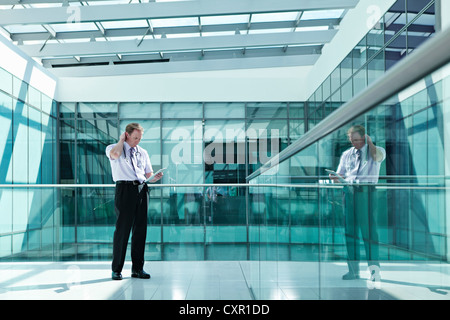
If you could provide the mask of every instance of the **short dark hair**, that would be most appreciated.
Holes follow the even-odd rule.
[[[359,133],[361,137],[364,137],[365,135],[365,128],[363,126],[359,125],[354,125],[348,129],[347,134],[350,134],[355,132]]]
[[[140,130],[138,131],[144,132],[144,130],[142,126],[138,123],[131,123],[127,125],[125,131],[129,134],[131,135],[132,134],[134,130]]]

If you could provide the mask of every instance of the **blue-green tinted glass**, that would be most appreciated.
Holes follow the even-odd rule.
[[[135,102],[131,103],[119,103],[119,118],[129,118],[140,119],[153,118],[160,119],[160,103],[144,103]]]
[[[203,108],[202,103],[162,103],[162,117],[167,119],[180,118],[203,118]]]
[[[12,75],[6,71],[4,69],[0,68],[0,90],[2,90],[7,93],[11,94],[12,92]]]
[[[217,118],[221,119],[240,118],[245,118],[245,103],[205,103],[205,118]]]
[[[78,117],[85,118],[117,118],[117,103],[78,103]]]
[[[247,117],[250,118],[287,118],[287,103],[247,103]]]

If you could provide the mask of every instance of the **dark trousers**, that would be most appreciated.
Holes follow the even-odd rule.
[[[362,239],[364,243],[366,257],[369,266],[379,266],[379,243],[377,226],[375,217],[377,205],[375,188],[372,186],[349,186],[345,188],[345,235],[348,257],[348,263],[349,271],[356,274],[359,272],[360,250],[360,241],[359,232],[361,232]]]
[[[112,272],[121,272],[124,264],[130,232],[132,230],[131,248],[132,270],[139,271],[143,269],[144,261],[144,256],[147,228],[148,194],[148,185],[121,184],[117,183],[115,193],[115,211],[117,219],[113,242],[113,249]]]

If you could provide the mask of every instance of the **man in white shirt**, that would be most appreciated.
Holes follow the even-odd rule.
[[[112,280],[122,280],[121,274],[124,263],[130,231],[133,229],[131,243],[132,277],[147,279],[151,276],[143,270],[144,262],[144,256],[147,226],[148,194],[148,187],[145,181],[153,172],[149,156],[146,150],[145,150],[138,145],[143,135],[144,129],[137,123],[131,123],[127,125],[125,132],[121,134],[118,143],[107,146],[106,151],[106,155],[110,161],[113,179],[116,183],[115,202],[115,210],[117,218],[113,242]],[[162,172],[154,177],[151,182],[155,182],[162,178]]]
[[[345,216],[345,234],[348,256],[348,262],[349,272],[343,276],[344,280],[359,279],[359,245],[360,241],[359,236],[360,229],[364,243],[366,255],[371,272],[379,271],[378,252],[378,235],[375,217],[376,208],[375,187],[371,184],[375,184],[378,182],[381,163],[386,159],[386,151],[381,147],[374,145],[371,138],[365,132],[365,127],[358,125],[354,125],[347,132],[347,136],[352,145],[352,147],[344,152],[341,157],[337,171],[349,184],[345,186],[345,196],[344,200]],[[336,176],[330,175],[330,178],[337,182]],[[372,272],[371,277],[376,277]]]

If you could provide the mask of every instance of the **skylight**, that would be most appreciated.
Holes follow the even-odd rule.
[[[195,17],[190,17],[188,18],[177,18],[157,19],[150,19],[151,23],[154,28],[161,27],[171,27],[190,26],[194,26],[198,25],[198,19]]]
[[[316,26],[314,27],[297,27],[295,31],[298,32],[316,31],[324,30],[328,30],[330,28],[327,26]]]
[[[56,61],[60,57],[72,56],[79,62],[88,56],[95,56],[95,62],[110,62],[112,57],[126,58],[132,54],[148,55],[150,48],[163,58],[165,53],[174,50],[173,57],[177,58],[177,53],[195,50],[182,59],[202,60],[206,56],[204,52],[213,52],[218,54],[209,55],[207,59],[235,59],[238,65],[247,65],[237,60],[249,57],[257,57],[270,58],[297,55],[300,61],[304,56],[311,53],[307,50],[292,50],[297,45],[315,45],[322,46],[331,41],[339,27],[340,21],[348,10],[356,6],[359,0],[346,0],[341,9],[336,9],[336,1],[278,1],[264,0],[252,1],[250,7],[246,1],[231,0],[51,0],[15,1],[7,0],[10,5],[0,6],[0,16],[4,23],[0,22],[0,32],[4,33],[27,54],[34,58],[41,59],[47,67],[63,63]],[[66,9],[75,9],[74,15],[79,15],[79,20],[68,22]],[[34,10],[30,20],[16,10]],[[313,32],[322,30],[319,44]],[[99,42],[117,42],[113,45],[106,46]],[[217,41],[201,38],[223,37]],[[176,2],[180,4],[157,4],[163,2]],[[198,38],[193,41],[187,41],[182,38]],[[166,41],[154,41],[161,38],[171,39]],[[306,61],[314,61],[306,56]],[[279,59],[280,63],[288,59]]]
[[[195,37],[199,37],[200,35],[200,33],[184,33],[182,34],[167,34],[166,37],[169,38],[180,38]]]
[[[98,30],[97,26],[93,23],[68,23],[64,24],[54,24],[48,25],[56,32],[66,32],[85,31],[89,31]]]
[[[292,30],[292,28],[277,28],[273,29],[268,29],[250,30],[247,32],[250,34],[263,34],[276,33],[291,32]]]
[[[235,33],[235,31],[224,31],[220,32],[204,32],[203,31],[202,36],[217,36],[234,35]]]
[[[244,14],[242,15],[235,15],[213,16],[209,16],[201,17],[201,24],[204,25],[209,25],[226,24],[247,23],[248,23],[250,15],[248,14]]]
[[[104,21],[102,22],[102,26],[106,29],[112,29],[131,28],[144,27],[148,27],[148,24],[146,20],[126,20],[124,21]]]
[[[6,30],[11,33],[25,33],[32,32],[30,33],[37,32],[46,32],[45,28],[41,25],[12,25],[4,27]]]
[[[325,19],[340,18],[344,12],[344,10],[320,10],[316,11],[305,11],[300,19],[304,20],[321,19]]]
[[[299,13],[298,11],[296,12],[291,12],[273,13],[253,14],[252,16],[251,23],[258,22],[281,21],[292,21],[296,20]]]

